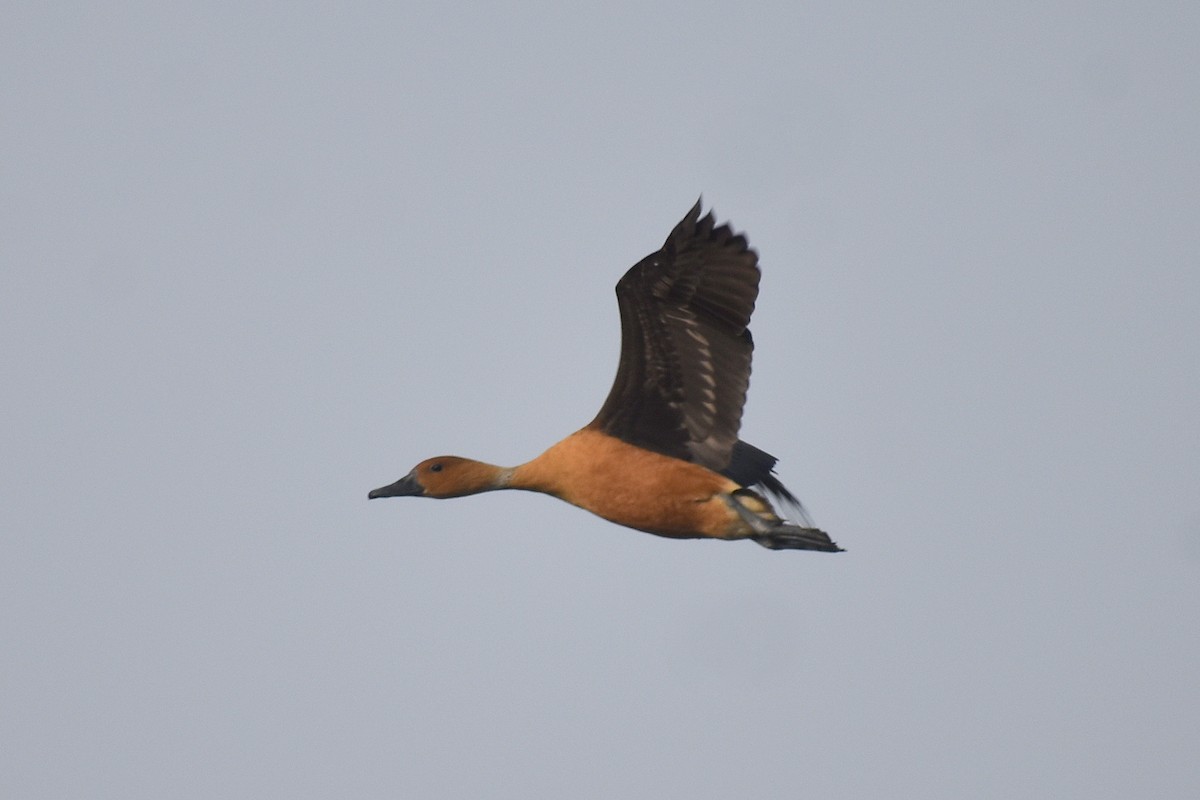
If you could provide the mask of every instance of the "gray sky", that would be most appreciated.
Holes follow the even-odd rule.
[[[1200,8],[1194,4],[791,4],[607,4],[594,8],[342,5],[338,8],[10,3],[0,33],[0,366],[0,639],[0,795],[13,798],[450,797],[1195,798],[1200,792],[1200,358]],[[771,552],[749,543],[677,542],[625,530],[544,496],[504,492],[449,502],[365,499],[425,457],[451,452],[509,465],[530,458],[595,415],[615,371],[619,332],[613,285],[627,267],[655,248],[700,193],[759,249],[765,277],[753,327],[758,347],[743,436],[781,457],[780,474],[848,553]]]

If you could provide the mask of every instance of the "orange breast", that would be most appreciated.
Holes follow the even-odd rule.
[[[516,469],[510,487],[548,493],[618,524],[659,535],[678,538],[741,538],[743,526],[737,516],[719,495],[739,488],[736,483],[701,466],[641,449],[595,430],[585,428],[553,446],[539,457]]]

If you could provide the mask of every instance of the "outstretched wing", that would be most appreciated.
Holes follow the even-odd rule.
[[[701,218],[699,201],[673,230],[660,250],[640,261],[623,276],[616,288],[622,325],[621,355],[614,386],[591,427],[640,447],[723,471],[731,466],[749,380],[753,345],[748,326],[758,292],[760,273],[755,252],[749,248],[745,237],[734,233],[727,224],[717,226],[711,212]]]

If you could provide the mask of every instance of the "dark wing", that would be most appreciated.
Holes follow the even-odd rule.
[[[621,356],[615,382],[592,427],[640,447],[722,471],[731,465],[749,380],[753,345],[748,325],[758,292],[760,273],[755,252],[726,224],[718,227],[711,212],[701,219],[699,201],[670,234],[662,248],[633,266],[616,285],[622,328]]]

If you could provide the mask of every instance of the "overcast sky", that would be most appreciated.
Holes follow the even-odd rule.
[[[1200,795],[1200,12],[1196,3],[607,4],[592,7],[346,3],[334,6],[7,3],[0,39],[0,796],[8,798],[923,798],[1194,798]],[[779,474],[848,553],[771,552],[748,542],[669,541],[621,528],[548,498],[514,491],[451,501],[365,499],[427,456],[454,453],[512,466],[591,420],[615,373],[620,331],[612,286],[631,264],[656,248],[700,194],[759,250],[764,276],[753,328],[758,346],[742,436],[780,457]]]

